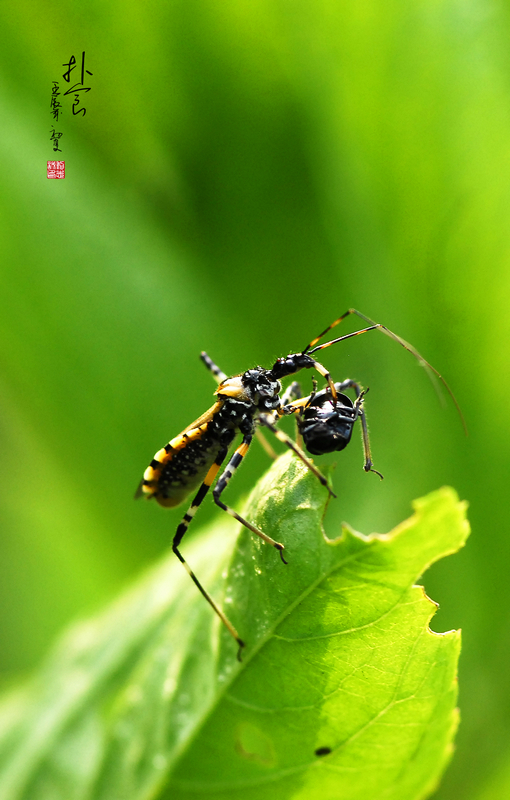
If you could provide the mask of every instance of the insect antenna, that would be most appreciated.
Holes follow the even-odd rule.
[[[350,309],[333,322],[307,345],[302,352],[302,355],[306,353],[320,341],[331,329],[335,327],[339,324],[348,316],[354,313],[363,316],[354,309]],[[374,325],[376,324],[365,318],[369,322]]]
[[[458,402],[452,390],[444,378],[412,345],[380,323],[377,323],[365,315],[355,309],[350,309],[336,320],[308,345],[303,352],[311,355],[336,343],[373,330],[378,329],[402,346],[416,358],[421,366],[425,369],[429,378],[437,392],[437,386],[435,378],[439,379],[447,391],[451,398],[458,413],[466,435],[468,434],[466,423]],[[317,343],[327,332],[337,325],[350,314],[355,314],[370,325],[367,327],[353,332],[319,345]]]

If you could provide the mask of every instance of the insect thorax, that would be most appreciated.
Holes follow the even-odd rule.
[[[237,376],[227,379],[218,387],[217,394],[219,398],[227,397],[248,403],[252,405],[254,414],[256,410],[261,411],[272,411],[280,406],[280,398],[281,386],[280,381],[275,378],[271,370],[267,370],[261,367],[256,367]]]

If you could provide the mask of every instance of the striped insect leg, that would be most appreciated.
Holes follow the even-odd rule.
[[[215,364],[205,351],[202,351],[200,355],[201,359],[205,365],[211,372],[213,376],[218,383],[221,383],[226,380],[228,376]]]
[[[213,491],[214,500],[216,504],[268,544],[270,544],[278,550],[283,563],[287,563],[283,556],[284,545],[277,542],[255,526],[242,517],[234,510],[220,500],[220,496],[225,489],[241,463],[248,450],[253,438],[252,434],[246,434],[243,438],[242,442],[236,450],[223,473],[219,479]]]
[[[334,383],[331,376],[330,372],[321,364],[317,361],[314,360],[313,365],[318,372],[325,378],[328,384],[334,403],[337,399],[337,394]]]
[[[228,448],[223,448],[219,453],[214,464],[210,468],[204,480],[183,519],[179,525],[173,540],[172,547],[173,551],[185,568],[199,590],[221,620],[239,646],[238,655],[238,660],[241,660],[241,652],[245,645],[235,628],[202,585],[180,552],[179,546],[198,508],[204,499],[218,471],[228,452]]]

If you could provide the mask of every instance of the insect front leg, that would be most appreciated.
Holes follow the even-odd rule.
[[[198,508],[204,499],[218,472],[228,452],[228,448],[225,447],[219,452],[214,464],[210,468],[205,479],[199,489],[189,508],[178,527],[172,543],[172,550],[179,559],[201,593],[219,617],[239,646],[238,655],[238,660],[241,660],[241,652],[245,645],[235,628],[209,594],[204,588],[180,552],[179,546]]]
[[[293,381],[287,388],[281,398],[281,408],[274,412],[273,419],[275,420],[277,414],[282,415],[286,414],[285,408],[290,402],[302,397],[302,392],[299,382]],[[268,455],[274,460],[278,459],[278,454],[264,436],[259,427],[256,427],[255,431],[255,435]],[[296,439],[300,436],[298,429],[296,432]]]
[[[218,480],[213,492],[213,497],[216,504],[268,544],[270,544],[278,550],[283,563],[287,563],[283,556],[284,545],[277,542],[255,526],[242,517],[234,510],[225,504],[220,497],[238,468],[246,454],[254,436],[250,433],[244,435],[242,442],[237,449],[230,460],[225,470]]]
[[[331,496],[337,498],[329,485],[327,479],[306,455],[302,449],[286,434],[277,428],[267,415],[262,414],[258,419],[259,422],[271,430],[278,439],[294,452],[307,467],[318,479],[321,483],[328,491]],[[295,402],[305,403],[308,398]]]
[[[296,413],[296,409],[292,405],[302,399],[302,391],[300,383],[297,381],[293,381],[287,388],[281,398],[282,407],[281,414],[284,415],[292,413],[292,414]],[[295,433],[295,440],[298,447],[303,448],[303,442],[299,427],[296,420]]]
[[[283,407],[296,400],[302,398],[302,392],[300,384],[298,381],[293,381],[287,388],[281,398],[281,403]]]
[[[320,362],[314,361],[313,366],[326,380],[334,402],[336,402],[337,398],[337,391],[334,383],[330,373]]]

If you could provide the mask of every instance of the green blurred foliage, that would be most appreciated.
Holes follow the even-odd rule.
[[[214,386],[196,357],[204,347],[226,372],[234,373],[298,349],[349,306],[355,306],[411,341],[447,378],[462,406],[471,433],[466,440],[450,402],[442,411],[424,374],[408,353],[374,333],[325,351],[324,361],[336,378],[352,377],[371,387],[367,402],[375,464],[387,480],[363,474],[361,449],[356,441],[336,459],[339,500],[329,508],[330,525],[344,518],[358,529],[385,531],[408,514],[410,499],[449,482],[469,501],[473,535],[465,552],[432,568],[426,588],[443,605],[434,622],[437,631],[463,626],[458,750],[437,797],[481,798],[506,783],[510,758],[510,612],[507,596],[510,544],[506,528],[510,423],[507,405],[509,341],[510,70],[508,6],[498,2],[272,2],[86,2],[79,5],[22,0],[0,10],[1,151],[0,422],[2,476],[0,582],[2,586],[1,663],[6,679],[35,665],[62,624],[99,606],[167,545],[180,516],[130,499],[152,453],[211,404]],[[62,116],[65,181],[47,181],[44,164],[55,157],[49,143],[51,82],[64,72],[61,64],[84,49],[92,75],[86,118]],[[256,448],[229,491],[234,504],[265,467],[266,456]],[[204,503],[202,521],[215,513]]]

